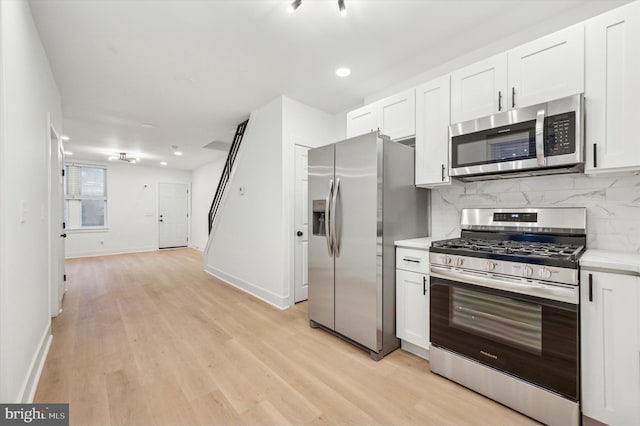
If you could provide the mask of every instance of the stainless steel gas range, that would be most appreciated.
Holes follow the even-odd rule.
[[[460,238],[432,242],[430,250],[430,332],[431,340],[430,361],[431,371],[453,380],[546,424],[579,425],[579,281],[578,260],[586,245],[586,208],[529,208],[524,209],[466,209],[462,211]]]

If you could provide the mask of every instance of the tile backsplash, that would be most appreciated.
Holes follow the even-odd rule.
[[[432,206],[431,211],[432,235],[434,239],[454,238],[460,235],[460,213],[463,208],[505,207],[587,207],[587,247],[640,253],[640,175],[628,175],[613,177],[588,177],[583,174],[566,174],[464,183],[456,181],[450,186],[433,189],[431,197]]]

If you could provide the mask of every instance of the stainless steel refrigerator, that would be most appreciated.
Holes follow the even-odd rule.
[[[322,327],[369,351],[373,359],[378,360],[400,346],[395,334],[395,240],[424,236],[428,235],[428,191],[414,186],[414,148],[392,141],[376,132],[368,134],[310,150],[308,160],[308,188],[310,229],[308,259],[309,317],[311,327]]]

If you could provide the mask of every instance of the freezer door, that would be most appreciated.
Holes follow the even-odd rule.
[[[382,350],[382,325],[381,306],[378,295],[382,269],[382,215],[381,192],[382,176],[378,174],[382,140],[378,138],[376,132],[337,143],[335,147],[335,202],[332,207],[335,211],[334,223],[335,281],[335,331],[376,352]]]
[[[330,220],[329,210],[334,182],[334,144],[309,150],[308,162],[308,205],[310,229],[308,247],[308,307],[310,319],[330,329],[334,329],[334,260],[332,253],[332,242],[330,232]]]

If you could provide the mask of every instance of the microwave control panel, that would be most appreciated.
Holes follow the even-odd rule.
[[[576,115],[574,111],[572,112],[554,115],[545,118],[545,156],[551,156],[575,153],[576,147],[575,135]]]

